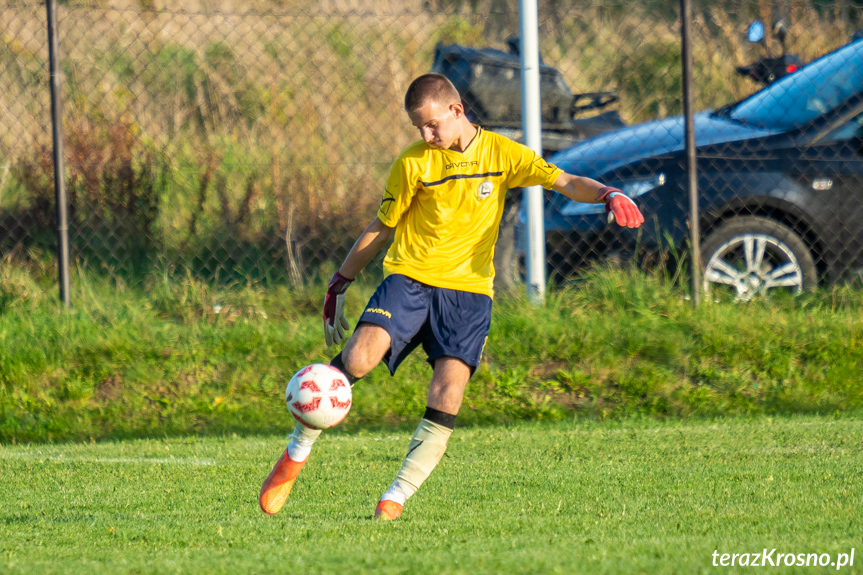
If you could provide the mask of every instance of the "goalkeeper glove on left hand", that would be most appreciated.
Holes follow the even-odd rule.
[[[597,197],[597,202],[605,202],[605,211],[609,224],[616,220],[621,227],[638,228],[644,221],[643,216],[635,203],[618,189],[608,186],[601,188]]]
[[[327,348],[334,343],[339,344],[346,339],[346,330],[350,327],[344,312],[345,300],[345,292],[353,280],[345,277],[337,271],[331,279],[329,283],[324,305],[323,314],[325,339]]]

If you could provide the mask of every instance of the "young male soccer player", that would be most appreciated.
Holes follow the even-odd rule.
[[[470,377],[478,365],[490,326],[494,275],[492,260],[507,189],[541,184],[579,202],[604,203],[619,225],[634,228],[645,221],[635,204],[618,190],[590,179],[568,174],[549,164],[527,147],[469,123],[456,88],[442,75],[426,74],[413,81],[405,95],[405,111],[423,138],[405,149],[392,166],[378,214],[362,233],[342,265],[330,281],[324,304],[324,327],[327,346],[344,342],[349,325],[344,312],[344,293],[352,281],[394,234],[394,240],[384,261],[385,278],[371,298],[345,348],[330,362],[355,383],[383,360],[392,374],[411,351],[421,344],[433,369],[425,413],[411,440],[405,460],[396,477],[377,505],[375,516],[389,521],[400,516],[404,505],[435,468],[444,453]],[[259,504],[267,514],[280,511],[320,432],[297,424],[285,451],[261,487]]]

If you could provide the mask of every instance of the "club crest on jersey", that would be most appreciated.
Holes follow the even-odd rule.
[[[478,200],[483,200],[489,197],[494,190],[494,186],[491,180],[484,180],[479,186],[477,190],[477,196]]]

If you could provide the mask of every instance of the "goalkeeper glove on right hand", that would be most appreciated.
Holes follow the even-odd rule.
[[[349,324],[344,312],[345,300],[345,292],[353,280],[345,277],[337,271],[331,279],[329,283],[324,305],[323,314],[325,339],[327,348],[334,343],[339,344],[347,339],[346,334]]]
[[[643,216],[634,202],[620,190],[609,186],[600,189],[596,202],[604,202],[608,224],[616,220],[621,227],[638,228],[644,221]]]

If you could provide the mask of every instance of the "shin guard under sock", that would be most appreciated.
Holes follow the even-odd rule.
[[[410,442],[408,453],[396,478],[382,499],[387,499],[403,505],[405,501],[415,493],[432,472],[443,456],[450,436],[453,430],[455,416],[429,408],[421,421]]]

